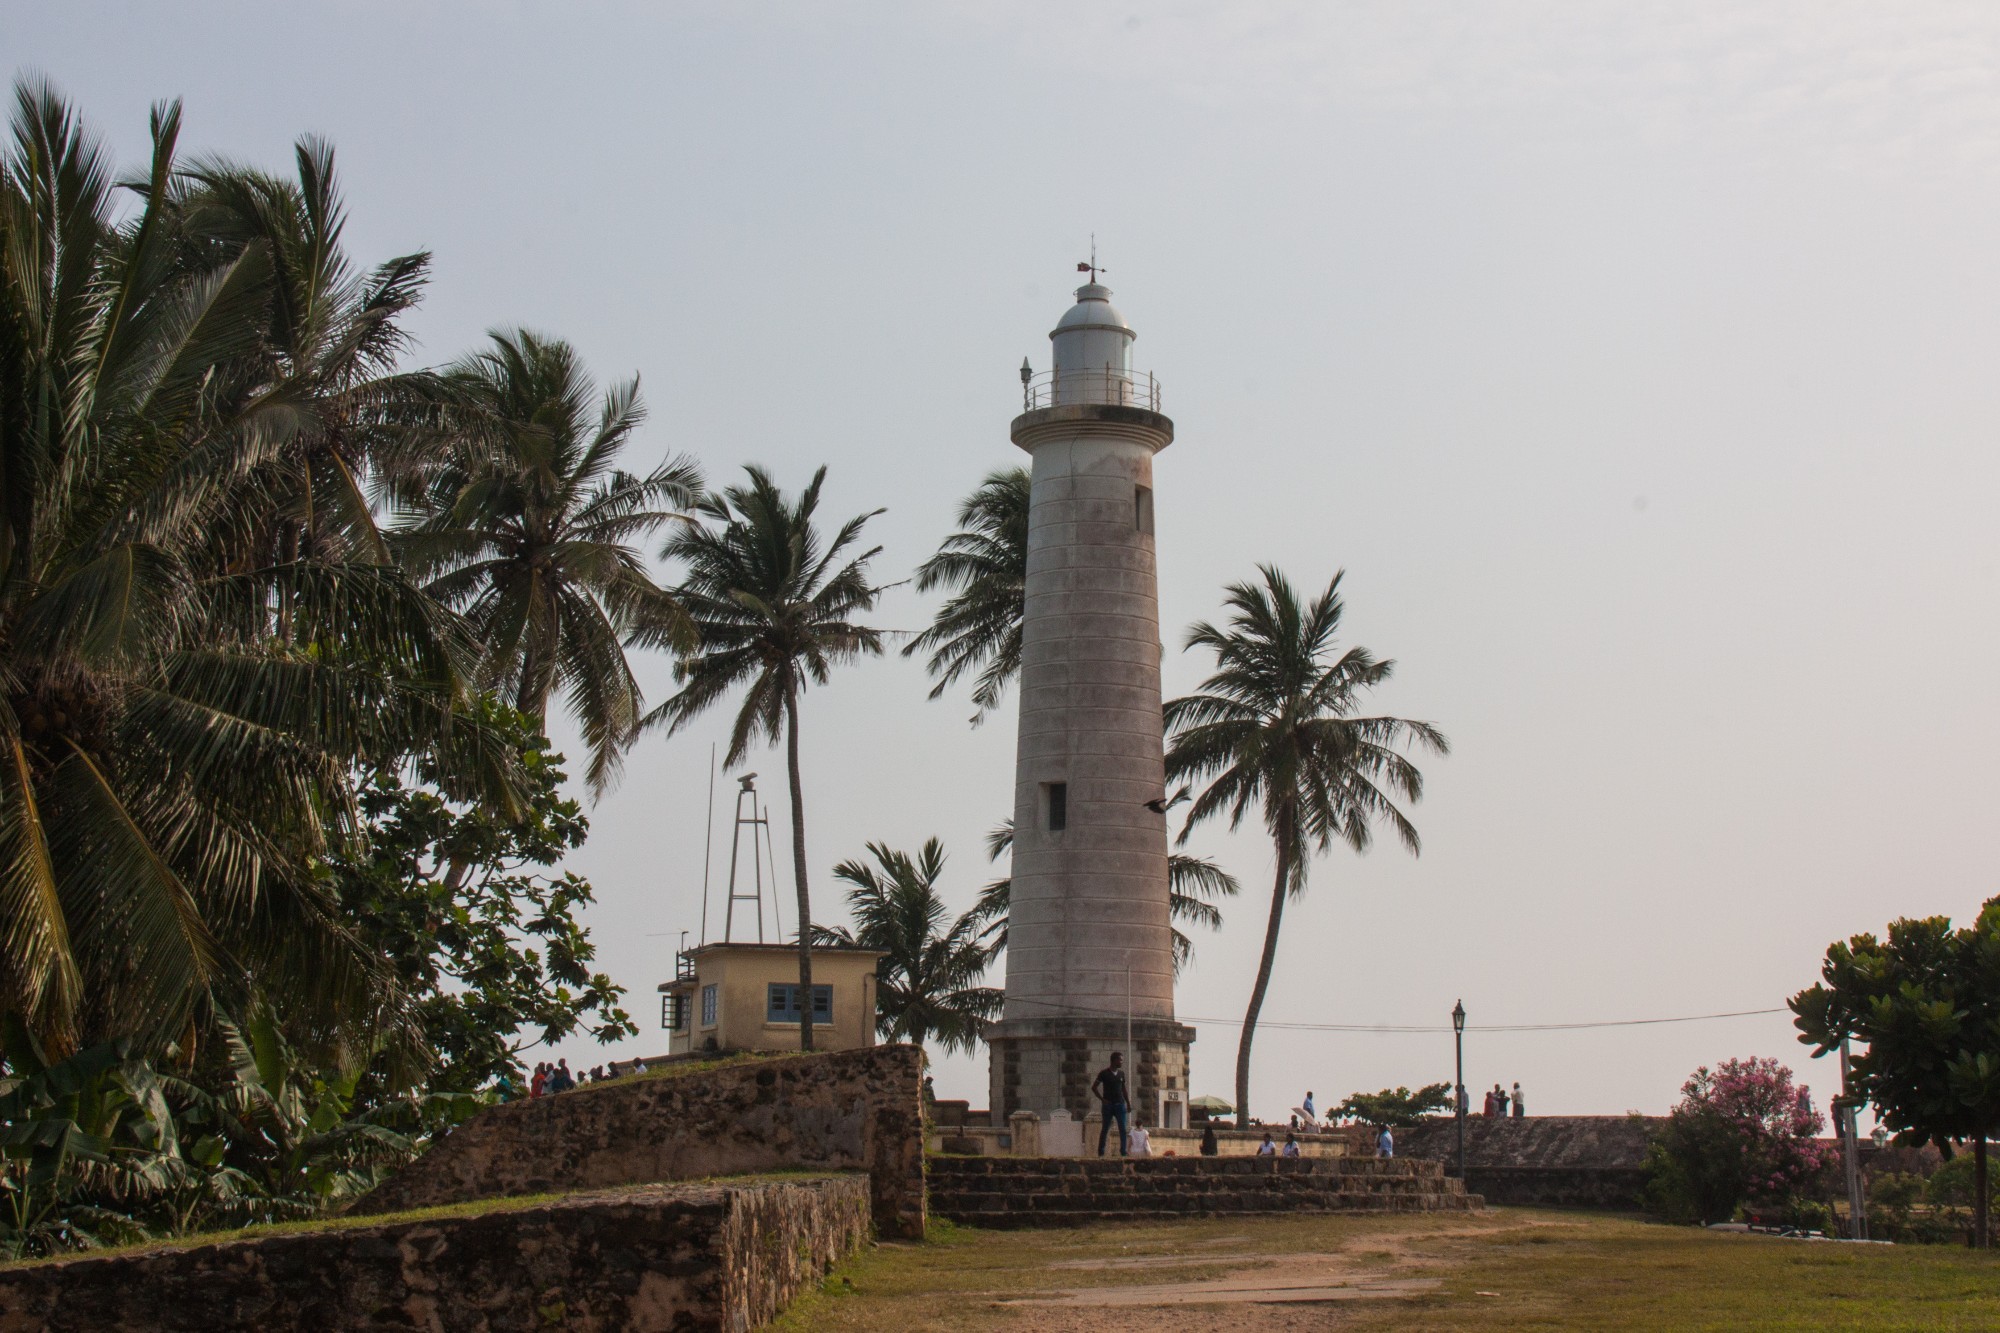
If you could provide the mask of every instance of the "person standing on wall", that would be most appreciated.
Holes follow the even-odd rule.
[[[1122,1052],[1113,1052],[1108,1066],[1097,1074],[1091,1086],[1091,1092],[1100,1099],[1101,1120],[1098,1156],[1105,1156],[1108,1134],[1115,1117],[1119,1134],[1119,1156],[1126,1156],[1129,1147],[1128,1102]]]
[[[1512,1088],[1512,1105],[1511,1114],[1513,1118],[1525,1118],[1524,1101],[1520,1083],[1516,1081]]]

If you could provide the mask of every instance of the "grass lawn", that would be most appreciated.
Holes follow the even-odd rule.
[[[1262,1330],[1330,1328],[1947,1330],[2000,1328],[2000,1259],[1949,1247],[1863,1246],[1705,1232],[1598,1214],[1495,1208],[1481,1215],[1244,1218],[1024,1232],[988,1232],[942,1225],[926,1245],[876,1245],[833,1274],[822,1292],[800,1300],[777,1326],[782,1329]]]

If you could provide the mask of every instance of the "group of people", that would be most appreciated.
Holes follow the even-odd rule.
[[[1483,1116],[1490,1118],[1505,1118],[1510,1115],[1515,1118],[1522,1118],[1525,1114],[1523,1094],[1520,1083],[1516,1081],[1512,1086],[1511,1095],[1499,1082],[1485,1094]]]
[[[1122,1052],[1112,1052],[1108,1065],[1098,1072],[1091,1085],[1091,1093],[1098,1098],[1101,1110],[1098,1156],[1105,1157],[1112,1125],[1118,1127],[1120,1156],[1150,1156],[1150,1138],[1144,1126],[1129,1126],[1129,1098]],[[1259,1156],[1300,1157],[1304,1154],[1295,1132],[1288,1132],[1281,1147],[1268,1129],[1255,1153]],[[1215,1125],[1212,1119],[1205,1123],[1199,1149],[1201,1156],[1219,1156],[1220,1148]],[[1376,1139],[1377,1156],[1385,1158],[1394,1156],[1394,1141],[1390,1127],[1383,1125]],[[1309,1123],[1317,1123],[1313,1094],[1309,1089],[1300,1109]],[[1294,1114],[1294,1129],[1300,1118]],[[1518,1082],[1513,1096],[1519,1097]]]
[[[564,1057],[553,1063],[541,1062],[536,1064],[527,1089],[527,1096],[531,1099],[571,1090],[583,1083],[602,1082],[628,1074],[644,1073],[648,1069],[643,1059],[636,1060],[623,1070],[614,1062],[609,1065],[599,1065],[583,1072],[580,1078],[572,1073]],[[518,1095],[509,1075],[503,1072],[496,1080],[495,1089],[500,1101],[511,1101]]]

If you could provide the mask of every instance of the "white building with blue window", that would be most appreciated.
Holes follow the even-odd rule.
[[[774,1051],[799,1049],[802,1000],[798,979],[798,952],[796,944],[719,943],[696,947],[679,955],[675,980],[662,984],[662,1023],[669,1033],[669,1055],[713,1051]],[[882,952],[852,947],[813,948],[813,1019],[815,1048],[822,1051],[856,1049],[876,1044],[876,972]]]

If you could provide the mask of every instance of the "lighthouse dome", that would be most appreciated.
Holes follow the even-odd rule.
[[[1059,377],[1074,377],[1079,373],[1123,375],[1131,369],[1131,345],[1136,336],[1119,311],[1110,302],[1111,290],[1095,281],[1076,289],[1077,302],[1062,316],[1052,334],[1054,368]]]
[[[1123,316],[1110,302],[1111,289],[1101,284],[1091,283],[1076,290],[1077,303],[1063,314],[1051,336],[1073,329],[1095,327],[1124,331],[1129,336],[1133,336],[1129,325]]]

